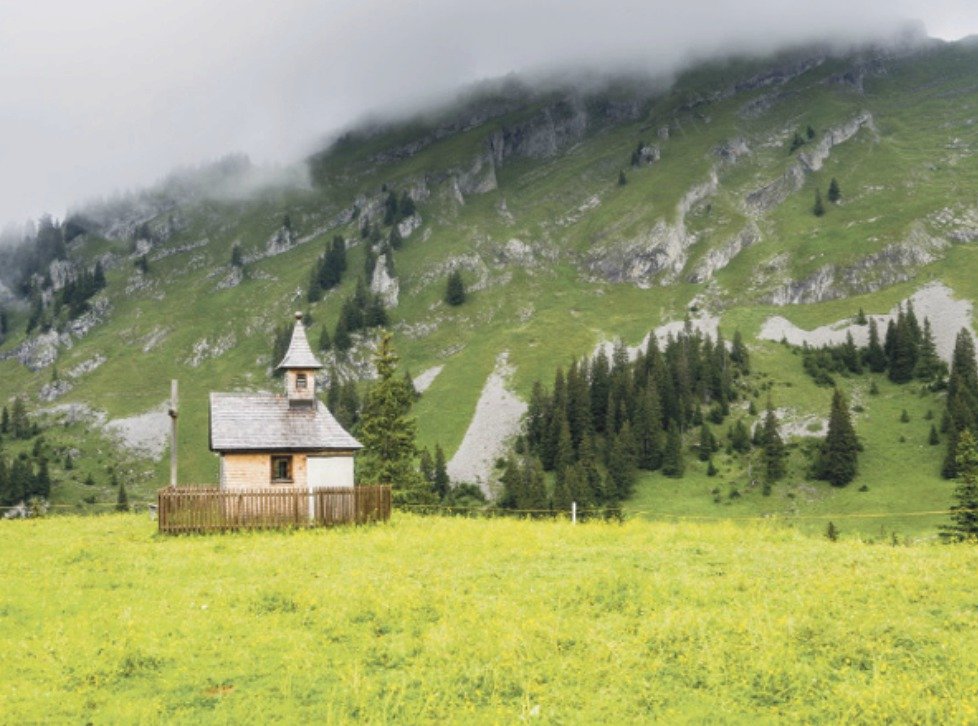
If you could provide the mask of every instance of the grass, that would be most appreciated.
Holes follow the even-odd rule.
[[[421,518],[401,514],[385,527],[161,539],[144,516],[120,515],[0,523],[0,546],[7,555],[0,601],[0,710],[8,722],[402,722],[494,723],[536,719],[543,723],[702,722],[970,722],[978,718],[978,616],[971,586],[978,550],[971,546],[877,546],[846,536],[834,543],[778,526],[721,524],[615,524]]]

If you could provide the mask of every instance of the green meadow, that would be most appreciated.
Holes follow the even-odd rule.
[[[978,720],[978,616],[973,585],[978,549],[964,545],[870,543],[852,535],[833,542],[772,523],[602,523],[395,516],[389,525],[314,531],[174,537],[160,537],[146,515],[67,517],[0,523],[0,547],[6,554],[0,597],[0,711],[6,723],[258,723],[281,722],[514,723],[687,723],[969,723]]]

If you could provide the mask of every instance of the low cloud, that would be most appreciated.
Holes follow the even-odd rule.
[[[931,33],[954,37],[978,30],[978,10],[973,3],[870,0],[858,3],[824,0],[803,6],[771,0],[745,0],[735,3],[616,0],[571,3],[564,0],[502,0],[481,4],[441,0],[404,3],[393,0],[281,0],[243,5],[229,0],[145,0],[135,3],[118,0],[36,0],[0,7],[0,220],[23,219],[46,210],[59,214],[78,201],[148,184],[174,168],[243,151],[258,164],[295,162],[329,135],[372,110],[386,115],[409,112],[446,99],[460,86],[513,72],[551,73],[560,68],[640,69],[651,74],[668,74],[694,59],[729,52],[766,52],[788,45],[830,39],[841,44],[892,35],[909,18],[921,18]]]

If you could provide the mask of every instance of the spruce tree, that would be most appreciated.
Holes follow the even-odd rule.
[[[715,441],[708,425],[704,422],[701,427],[699,443],[697,450],[699,460],[705,462],[709,460],[714,449]]]
[[[833,177],[830,182],[827,197],[830,203],[837,203],[841,198],[841,190],[836,178]]]
[[[51,487],[51,481],[47,459],[43,456],[38,459],[38,467],[30,495],[41,497],[46,499],[50,497]]]
[[[951,507],[951,524],[941,527],[941,536],[947,541],[974,541],[978,536],[978,446],[970,429],[965,428],[960,434],[956,451],[957,461],[958,482],[953,495],[953,503]]]
[[[750,433],[742,419],[738,419],[733,426],[730,433],[730,442],[733,450],[739,453],[745,453],[749,451],[751,447],[751,440]]]
[[[937,446],[940,442],[939,434],[935,425],[931,424],[930,430],[928,438],[928,444],[932,446]]]
[[[777,418],[771,401],[769,399],[764,423],[762,439],[764,470],[764,478],[767,483],[772,483],[783,478],[786,472],[785,465],[787,454],[780,432]]]
[[[318,348],[320,352],[327,352],[331,349],[332,343],[329,334],[327,326],[323,324],[318,341]]]
[[[511,454],[507,459],[503,472],[500,478],[501,490],[497,503],[499,507],[506,509],[519,509],[519,503],[525,499],[525,495],[523,491],[523,474],[515,457]]]
[[[234,243],[232,246],[230,263],[232,267],[241,268],[244,266],[243,257],[240,244]]]
[[[4,405],[0,414],[0,434],[6,434],[10,433],[10,416],[8,408]]]
[[[580,468],[582,492],[579,499],[581,506],[589,506],[603,503],[605,496],[602,479],[599,470],[591,436],[587,435],[582,441],[579,453],[577,466]]]
[[[685,465],[684,454],[682,444],[682,436],[679,427],[674,421],[670,421],[666,439],[666,444],[663,458],[662,473],[667,476],[674,478],[680,478],[684,475]]]
[[[418,462],[419,473],[423,481],[427,483],[430,487],[434,488],[434,462],[431,453],[426,446],[420,450]]]
[[[929,319],[925,317],[914,373],[914,377],[922,381],[934,383],[940,381],[946,376],[948,371],[947,366],[937,353],[936,346],[930,324]]]
[[[942,422],[942,430],[948,434],[947,451],[942,468],[942,477],[953,478],[957,472],[957,456],[958,436],[964,429],[978,426],[978,366],[976,366],[974,342],[968,329],[962,329],[958,334],[952,356],[952,363],[947,390],[947,406]]]
[[[571,483],[567,479],[575,477],[575,467],[571,465],[557,470],[557,475],[554,482],[554,488],[552,502],[552,509],[556,512],[560,513],[569,512],[571,508],[572,497],[571,492]]]
[[[532,516],[541,516],[549,511],[549,505],[546,491],[544,471],[538,460],[534,458],[526,457],[522,469],[523,482],[521,488],[524,497],[518,504],[517,508],[527,512]]]
[[[424,487],[414,462],[417,455],[416,438],[417,422],[409,413],[414,399],[404,385],[403,378],[396,375],[399,359],[392,345],[392,334],[386,331],[382,336],[374,357],[377,379],[366,394],[357,433],[364,448],[359,458],[359,479],[372,484],[388,484],[392,486],[396,501],[403,503],[430,503],[434,496]]]
[[[121,512],[129,512],[129,506],[128,497],[124,483],[116,480],[115,476],[113,476],[113,484],[117,484],[117,496],[115,510]]]
[[[464,282],[462,278],[460,270],[455,269],[451,272],[447,279],[444,300],[448,305],[455,306],[460,306],[465,302],[467,297]]]
[[[11,490],[11,486],[10,471],[2,451],[0,451],[0,506],[10,506],[15,504]]]
[[[655,385],[649,385],[639,395],[635,415],[634,435],[636,442],[637,464],[638,468],[646,470],[657,470],[662,464],[662,416],[657,391]]]
[[[10,425],[11,431],[15,439],[26,439],[31,437],[32,429],[26,410],[24,399],[20,396],[15,397],[12,409]]]
[[[618,177],[618,186],[626,186],[628,182],[624,170],[620,170]]]
[[[887,366],[887,360],[886,355],[880,343],[878,329],[875,319],[869,319],[869,341],[864,358],[866,364],[873,373],[880,373],[886,370]]]
[[[626,422],[614,439],[608,458],[608,476],[613,488],[608,496],[618,501],[623,500],[630,496],[633,484],[635,464],[634,455],[634,443],[631,433],[630,425]]]
[[[834,486],[843,486],[851,481],[856,475],[859,444],[852,425],[848,406],[842,392],[837,388],[834,392],[826,437],[822,445],[817,468],[818,478],[828,481]]]
[[[433,489],[436,495],[443,499],[451,492],[451,484],[447,469],[446,457],[441,445],[436,443],[433,474]]]
[[[821,197],[820,190],[816,189],[815,201],[812,210],[813,214],[817,217],[820,217],[824,215],[825,211],[824,205]]]

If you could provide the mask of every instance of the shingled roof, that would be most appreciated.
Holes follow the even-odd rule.
[[[324,366],[314,355],[308,342],[301,312],[296,312],[296,320],[289,348],[284,357],[277,367],[279,369],[320,369]]]
[[[210,449],[217,452],[238,451],[310,450],[347,450],[359,449],[363,446],[337,422],[325,405],[318,401],[312,406],[290,406],[288,398],[268,393],[210,393]]]

